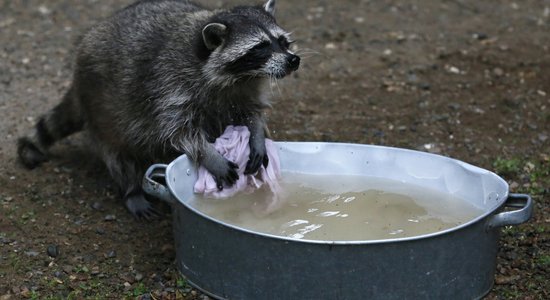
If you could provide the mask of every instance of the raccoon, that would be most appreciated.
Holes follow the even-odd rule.
[[[48,148],[57,141],[73,133],[84,130],[91,147],[101,157],[118,188],[127,209],[138,218],[149,218],[158,214],[141,190],[141,181],[147,166],[155,162],[168,162],[184,152],[198,164],[202,164],[213,176],[219,189],[233,185],[238,178],[236,165],[219,154],[211,144],[230,125],[246,125],[250,132],[250,154],[245,173],[252,174],[269,163],[266,153],[265,140],[268,133],[264,111],[271,106],[266,89],[270,81],[282,78],[299,68],[301,58],[288,48],[292,42],[290,34],[279,26],[274,18],[275,0],[269,0],[259,6],[240,6],[229,9],[208,10],[193,2],[181,0],[143,0],[130,5],[93,27],[81,37],[76,47],[76,58],[72,84],[58,105],[39,118],[31,134],[18,140],[18,157],[24,166],[32,169],[48,159]]]

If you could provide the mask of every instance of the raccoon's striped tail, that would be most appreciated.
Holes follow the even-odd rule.
[[[48,160],[48,148],[57,141],[71,134],[81,130],[83,127],[83,120],[80,110],[77,106],[77,102],[75,101],[73,87],[65,95],[61,103],[40,118],[35,126],[32,134],[28,136],[20,138],[18,141],[17,151],[19,159],[24,166],[30,169],[35,168],[43,162]]]

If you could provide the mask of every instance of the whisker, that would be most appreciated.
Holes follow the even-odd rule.
[[[279,96],[282,96],[282,93],[280,87],[278,83],[278,79],[276,78],[274,78],[274,82],[278,92]]]
[[[315,56],[320,55],[325,58],[327,57],[327,55],[310,49],[298,49],[295,53],[295,54],[300,56],[301,57],[311,57]]]
[[[308,59],[314,57],[315,57],[315,55],[305,54],[306,55],[302,54],[299,54],[299,55],[302,60],[304,59]]]
[[[269,79],[269,83],[271,95],[274,96],[275,94],[273,89],[274,83],[274,79],[272,75],[270,73],[268,77]]]
[[[300,53],[307,53],[322,54],[322,53],[314,49],[310,48],[299,48],[295,50],[297,51],[295,52]]]

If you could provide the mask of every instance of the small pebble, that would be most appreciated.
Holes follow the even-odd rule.
[[[116,251],[112,250],[110,251],[106,254],[105,255],[106,258],[112,258],[116,257]]]
[[[135,276],[135,281],[139,281],[138,282],[142,280],[143,279],[143,275],[141,273],[137,273]]]
[[[384,137],[385,135],[385,133],[383,131],[379,130],[375,130],[373,134],[373,137]]]
[[[450,108],[454,110],[459,110],[461,106],[459,103],[451,102],[453,103],[449,103],[448,106]]]
[[[43,5],[39,6],[38,9],[39,13],[43,15],[47,15],[51,13],[51,10],[45,6]]]
[[[62,268],[65,273],[69,274],[73,272],[73,266],[69,265],[64,265]]]
[[[538,128],[538,126],[536,124],[532,123],[527,123],[527,126],[532,130],[537,130]]]
[[[91,206],[94,210],[103,211],[103,206],[101,202],[97,202],[97,201],[93,203],[92,204]]]
[[[450,66],[448,69],[449,72],[455,74],[459,74],[461,73],[460,69],[456,68],[458,67]]]
[[[57,245],[49,245],[47,248],[47,253],[50,257],[54,258],[58,256],[59,254],[59,250]]]
[[[426,91],[431,89],[431,85],[428,83],[420,83],[419,86],[421,89]]]
[[[159,282],[163,279],[162,278],[159,274],[154,273],[156,274],[151,275],[150,279],[151,278],[154,282]]]
[[[166,280],[171,280],[172,278],[172,273],[168,271],[167,271],[163,273],[163,278]]]
[[[510,284],[518,280],[520,276],[516,275],[512,275],[514,276],[496,276],[495,279],[495,284],[500,285],[505,285]]]
[[[114,215],[109,215],[105,216],[104,220],[107,221],[112,221],[116,220],[116,216]]]
[[[517,259],[518,257],[518,256],[517,252],[513,251],[509,252],[507,252],[505,256],[506,256],[507,259],[513,261]]]
[[[102,235],[105,234],[105,230],[102,228],[96,228],[96,234]]]
[[[325,45],[325,49],[333,50],[336,49],[336,45],[333,43],[328,43],[326,44]]]
[[[474,107],[473,109],[474,113],[482,115],[483,114],[485,114],[485,110],[482,109],[478,107]]]
[[[441,148],[437,145],[434,143],[427,143],[429,144],[424,144],[422,147],[424,151],[426,151],[430,153],[433,153],[438,154],[442,152]]]
[[[435,147],[436,146],[432,143],[427,143],[429,144],[424,144],[423,147],[424,149],[429,150]]]
[[[30,298],[31,294],[30,290],[26,287],[22,287],[21,290],[20,295],[24,297],[25,298]]]
[[[11,244],[9,243],[13,242],[13,240],[5,237],[0,237],[0,244]]]
[[[475,39],[480,40],[486,40],[488,37],[488,35],[484,33],[475,33],[471,36]]]
[[[31,251],[33,250],[24,252],[25,254],[26,255],[30,257],[34,257],[38,256],[39,253],[35,251]]]
[[[93,267],[92,268],[90,274],[94,276],[99,274],[100,272],[99,267],[95,266]]]
[[[494,67],[493,72],[497,77],[500,77],[504,75],[504,71],[500,68],[495,68]]]
[[[124,281],[129,283],[132,284],[136,281],[135,280],[134,276],[131,275],[127,273],[123,274],[120,274],[119,277],[121,279]]]
[[[174,245],[172,243],[168,243],[161,246],[161,251],[164,252],[173,252],[174,250]]]

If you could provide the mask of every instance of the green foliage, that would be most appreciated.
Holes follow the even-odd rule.
[[[549,267],[550,265],[550,255],[540,255],[536,260],[537,264],[543,267]]]
[[[147,289],[144,283],[140,282],[137,287],[136,286],[133,290],[133,296],[135,296],[136,297],[144,294],[147,293]]]
[[[35,300],[41,299],[40,298],[40,297],[39,293],[35,291],[31,291],[30,298],[30,299]]]
[[[545,193],[545,187],[550,186],[550,163],[546,157],[541,160],[526,160],[518,158],[510,158],[508,159],[498,158],[493,162],[493,166],[496,173],[508,179],[513,179],[522,181],[517,192],[527,193],[533,196],[541,195]]]
[[[88,273],[89,271],[89,270],[86,266],[82,265],[78,265],[78,266],[74,268],[74,271],[77,273]]]
[[[516,176],[520,173],[521,169],[521,165],[522,165],[520,160],[516,158],[512,159],[509,159],[497,158],[493,164],[494,169],[497,174],[504,176]]]
[[[189,288],[189,286],[186,279],[182,277],[179,277],[177,280],[177,287],[180,289],[185,289]]]

